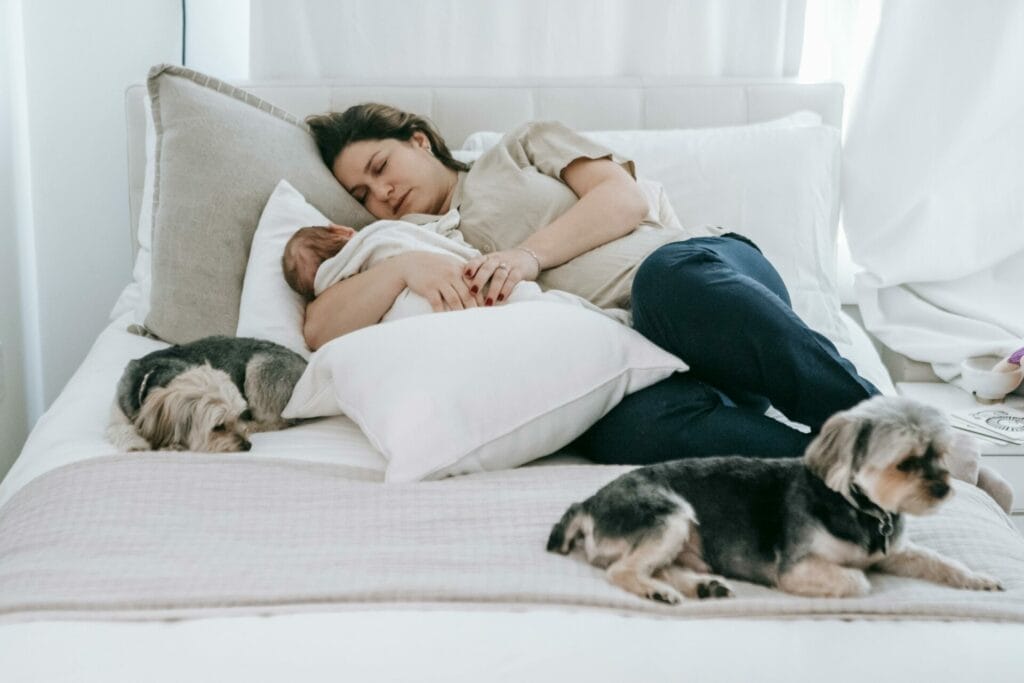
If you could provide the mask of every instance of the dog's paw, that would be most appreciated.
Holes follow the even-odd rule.
[[[862,570],[821,564],[798,566],[796,570],[783,575],[776,587],[789,593],[806,597],[831,598],[840,598],[861,597],[870,593],[872,586]]]
[[[842,598],[853,597],[862,597],[871,593],[871,586],[870,582],[862,570],[849,570],[844,573],[842,580],[836,583],[833,594],[829,596]]]
[[[1001,592],[1006,590],[997,579],[982,573],[971,573],[964,577],[957,587],[969,590],[988,591],[992,591]]]
[[[714,598],[724,598],[735,597],[735,593],[731,586],[723,579],[719,578],[715,578],[697,583],[697,595],[699,599]]]
[[[684,600],[683,596],[677,591],[668,587],[651,589],[646,595],[647,599],[671,605],[678,605]]]
[[[111,425],[107,431],[107,437],[119,450],[129,452],[147,451],[152,450],[152,446],[147,440],[137,433],[133,427],[125,425]]]

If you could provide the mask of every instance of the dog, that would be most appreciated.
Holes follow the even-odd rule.
[[[551,531],[546,549],[566,555],[580,544],[590,564],[606,569],[607,578],[615,585],[644,598],[676,605],[685,597],[714,598],[734,596],[728,577],[777,588],[792,594],[817,597],[860,597],[871,590],[864,571],[869,568],[900,576],[915,577],[963,589],[1003,590],[999,582],[905,539],[902,515],[931,513],[953,493],[943,459],[953,435],[947,422],[938,410],[904,398],[874,397],[829,418],[809,445],[802,459],[760,459],[735,455],[675,461],[642,467],[619,476],[582,503],[573,503]]]
[[[214,336],[160,350],[129,362],[119,381],[107,434],[109,439],[122,450],[184,450],[210,452],[237,452],[251,450],[249,434],[286,428],[298,422],[283,419],[281,415],[307,363],[301,356],[275,343],[257,339]]]

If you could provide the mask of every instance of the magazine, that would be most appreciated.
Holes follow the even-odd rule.
[[[953,411],[950,415],[950,422],[955,427],[998,442],[1003,444],[1024,445],[1024,411],[1010,407],[1002,406],[998,407],[976,408]]]

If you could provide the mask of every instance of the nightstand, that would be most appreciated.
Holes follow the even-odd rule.
[[[1009,481],[1015,491],[1012,516],[1019,529],[1024,533],[1024,445],[1000,446],[978,440],[983,462],[998,472]],[[896,386],[900,394],[933,406],[947,412],[950,411],[984,406],[976,401],[971,395],[956,385],[944,383],[920,382],[898,382]],[[1024,396],[1012,394],[1001,403],[992,405],[1004,405],[1024,410]]]

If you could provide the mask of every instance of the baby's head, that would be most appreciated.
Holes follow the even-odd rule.
[[[291,288],[304,297],[307,301],[315,298],[314,282],[318,268],[324,261],[336,255],[355,234],[355,230],[346,226],[331,225],[300,228],[291,238],[285,246],[282,262],[284,277]]]

